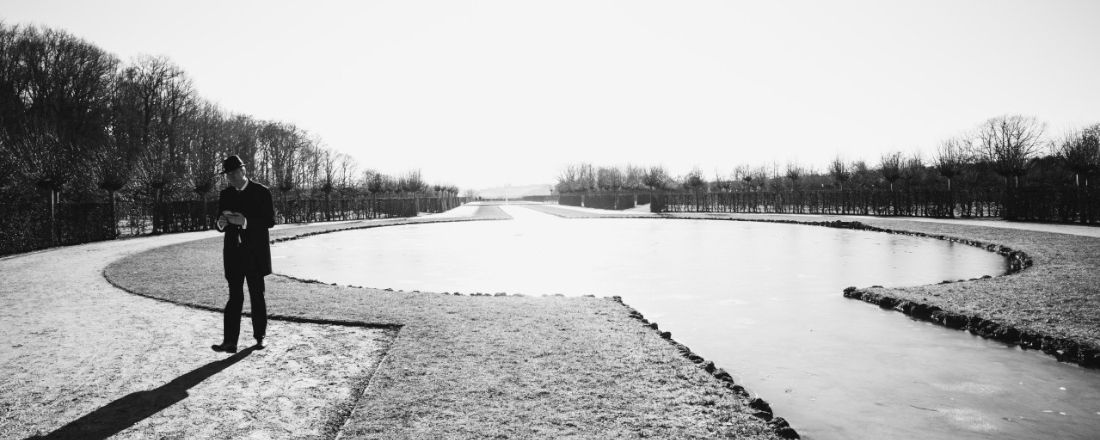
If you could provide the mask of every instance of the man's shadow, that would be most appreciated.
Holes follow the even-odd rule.
[[[105,439],[122,431],[188,397],[187,390],[245,358],[254,351],[256,347],[249,347],[228,358],[206,364],[179,377],[166,384],[151,390],[136,392],[125,396],[74,421],[44,436],[34,436],[29,439]]]

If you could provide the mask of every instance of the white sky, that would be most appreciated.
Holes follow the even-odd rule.
[[[8,24],[36,23],[66,30],[128,60],[139,54],[166,55],[190,74],[200,94],[232,111],[295,124],[320,136],[329,147],[355,156],[362,167],[394,174],[420,168],[427,181],[473,188],[553,182],[566,163],[664,165],[676,176],[698,166],[708,178],[729,174],[736,165],[794,161],[820,169],[836,155],[876,163],[884,151],[923,152],[927,158],[940,140],[958,134],[991,117],[1009,113],[1032,115],[1048,123],[1051,136],[1100,120],[1100,1],[752,1],[388,1],[94,1],[0,0],[0,16]]]

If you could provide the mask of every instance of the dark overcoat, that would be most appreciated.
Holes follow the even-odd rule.
[[[244,190],[239,191],[231,185],[220,192],[218,211],[219,215],[226,210],[242,213],[247,220],[247,230],[229,223],[224,230],[223,257],[225,276],[256,274],[263,276],[271,274],[272,270],[269,236],[269,229],[275,225],[275,218],[272,197],[268,188],[250,179]]]

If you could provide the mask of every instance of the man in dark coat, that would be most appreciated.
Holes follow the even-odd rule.
[[[229,286],[229,298],[224,311],[224,338],[221,344],[211,346],[214,351],[232,353],[237,351],[244,292],[243,285],[247,281],[252,313],[252,322],[257,349],[262,349],[267,323],[266,306],[264,298],[264,276],[272,273],[269,239],[269,228],[274,227],[275,219],[272,197],[268,188],[247,178],[243,162],[235,155],[223,160],[223,172],[230,185],[220,192],[218,212],[217,229],[224,233],[223,248],[223,260],[225,276]]]

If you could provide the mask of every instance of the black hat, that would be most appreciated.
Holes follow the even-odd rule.
[[[220,174],[225,174],[233,171],[244,166],[244,164],[240,158],[236,155],[232,155],[225,159],[222,163],[223,170]]]

